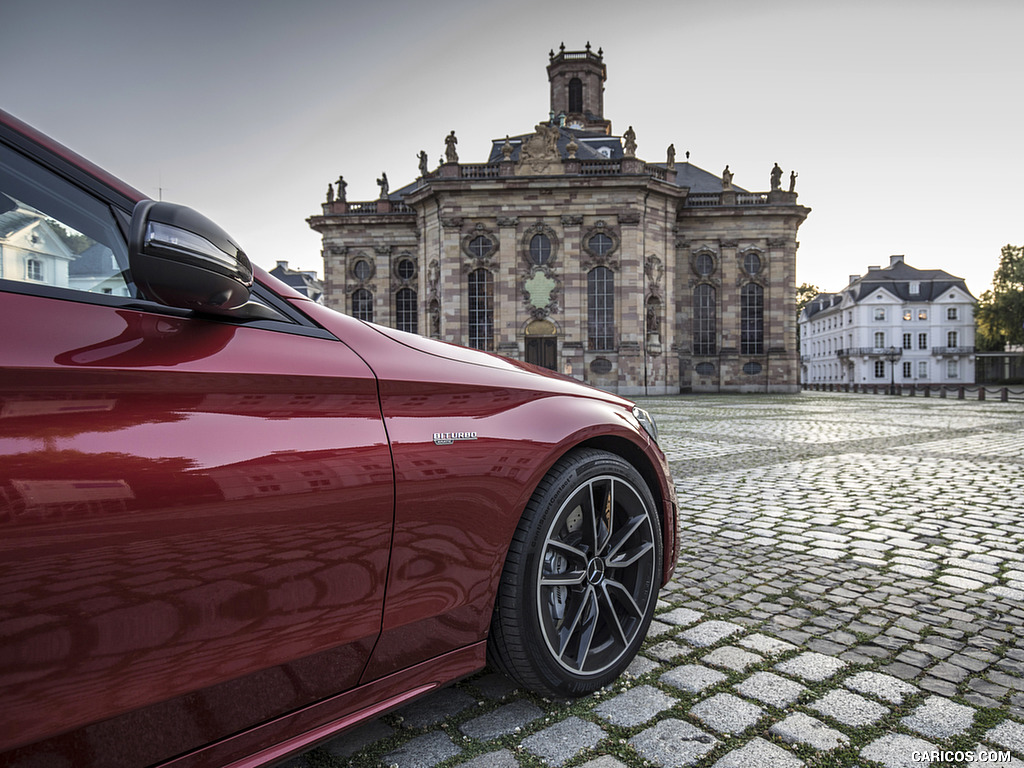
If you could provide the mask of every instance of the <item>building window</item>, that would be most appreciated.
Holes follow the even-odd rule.
[[[918,366],[918,379],[927,379],[928,375],[928,365],[927,361],[919,361]]]
[[[373,322],[373,301],[372,294],[367,289],[358,289],[352,295],[352,308],[351,315],[357,319]]]
[[[42,282],[44,278],[43,275],[43,264],[41,260],[32,258],[26,260],[26,279],[33,281]]]
[[[958,320],[958,309],[955,307],[948,307],[947,310],[947,320]]]
[[[884,321],[886,318],[886,312],[884,307],[875,307],[873,313],[873,319],[876,321]]]
[[[609,253],[613,248],[614,244],[612,240],[608,235],[601,233],[597,233],[591,237],[588,243],[590,250],[597,255],[602,257]],[[531,248],[532,250],[532,241]]]
[[[583,109],[583,85],[579,78],[574,77],[570,81],[568,87],[568,111],[571,113],[582,113]]]
[[[472,256],[478,259],[482,259],[490,253],[492,246],[490,239],[484,236],[477,236],[471,240],[468,246],[468,250]]]
[[[410,259],[404,258],[399,260],[396,271],[400,279],[405,280],[411,279],[415,273],[415,263]]]
[[[928,320],[928,314],[926,309],[918,309],[918,320]]]
[[[903,312],[903,320],[906,321],[911,321],[912,319],[912,311],[909,309],[905,309]]]
[[[550,239],[544,234],[535,234],[530,241],[530,259],[534,264],[543,265],[550,261],[552,252]]]
[[[874,332],[874,348],[881,348],[885,346],[885,332]]]
[[[360,259],[354,264],[353,273],[358,280],[363,281],[369,279],[372,273],[372,268],[369,262],[364,259]]]
[[[955,360],[948,360],[947,363],[947,377],[951,379],[955,379],[959,377],[959,362]]]
[[[920,282],[914,281],[909,283],[909,293],[912,295],[916,295],[920,293]]]
[[[493,351],[493,282],[490,272],[484,269],[476,269],[469,274],[468,294],[469,328],[469,346],[473,348],[488,351]]]
[[[417,296],[415,291],[409,288],[401,288],[396,295],[396,326],[398,330],[413,333],[418,333],[418,317]]]
[[[741,293],[741,354],[762,354],[764,333],[763,320],[763,289],[760,285],[749,283],[743,286]]]
[[[884,378],[885,374],[885,361],[881,360],[876,360],[874,363],[874,374],[875,378]]]
[[[902,348],[906,350],[912,349],[912,333],[904,333],[902,336]]]
[[[918,336],[918,350],[928,350],[928,340],[927,333],[919,333]]]
[[[947,334],[947,347],[958,347],[958,331],[949,331]]]
[[[714,260],[712,256],[705,252],[697,254],[695,261],[695,267],[698,274],[703,277],[710,276],[714,271]]]
[[[912,377],[912,363],[908,361],[904,361],[902,367],[902,374],[904,379],[908,379]]]
[[[612,271],[605,267],[597,267],[588,272],[588,346],[590,350],[612,350],[614,343],[614,279]]]
[[[694,289],[693,303],[694,331],[694,355],[714,355],[716,351],[716,303],[715,290],[711,285],[701,284]]]
[[[754,252],[747,252],[743,258],[743,267],[747,274],[751,276],[757,275],[761,270],[761,260],[758,254]]]

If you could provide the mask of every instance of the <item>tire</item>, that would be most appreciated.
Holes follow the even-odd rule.
[[[537,694],[559,697],[577,697],[594,691],[616,679],[634,658],[645,636],[654,612],[659,589],[662,557],[661,528],[653,496],[639,473],[626,460],[605,451],[580,448],[559,460],[541,482],[527,506],[510,545],[497,594],[488,647],[489,663]]]

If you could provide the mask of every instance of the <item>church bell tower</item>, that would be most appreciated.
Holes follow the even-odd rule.
[[[611,135],[611,123],[603,117],[603,95],[606,69],[601,48],[594,54],[588,41],[584,51],[566,51],[562,42],[558,53],[550,52],[548,70],[551,98],[551,110],[556,119],[565,115],[565,127]]]

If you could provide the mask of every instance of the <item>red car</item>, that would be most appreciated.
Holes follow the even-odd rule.
[[[310,301],[252,265],[232,237],[191,209],[150,199],[0,111],[0,588],[0,766],[256,766],[281,759],[491,663],[527,688],[548,695],[576,697],[618,677],[643,641],[660,587],[671,577],[678,552],[674,490],[651,418],[632,403],[530,365],[361,322]]]

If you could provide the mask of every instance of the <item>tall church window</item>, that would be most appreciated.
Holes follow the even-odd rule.
[[[588,346],[590,350],[611,350],[614,346],[614,277],[612,271],[605,267],[596,267],[588,273]]]
[[[741,293],[741,354],[763,354],[763,339],[764,335],[763,320],[763,288],[755,283],[749,283],[743,286]]]
[[[493,351],[493,281],[490,272],[484,269],[476,269],[469,274],[468,293],[468,307],[469,343],[470,347],[486,351]]]
[[[352,316],[358,319],[370,322],[373,322],[373,302],[372,295],[367,289],[358,289],[352,295]]]
[[[418,324],[417,299],[416,292],[410,288],[401,288],[396,295],[396,326],[398,330],[413,333],[418,333]]]
[[[571,113],[583,113],[583,86],[580,79],[575,77],[570,80],[568,88],[568,111]]]
[[[694,322],[693,333],[694,355],[716,355],[716,303],[715,290],[711,285],[701,284],[694,289],[693,306],[693,312]]]

